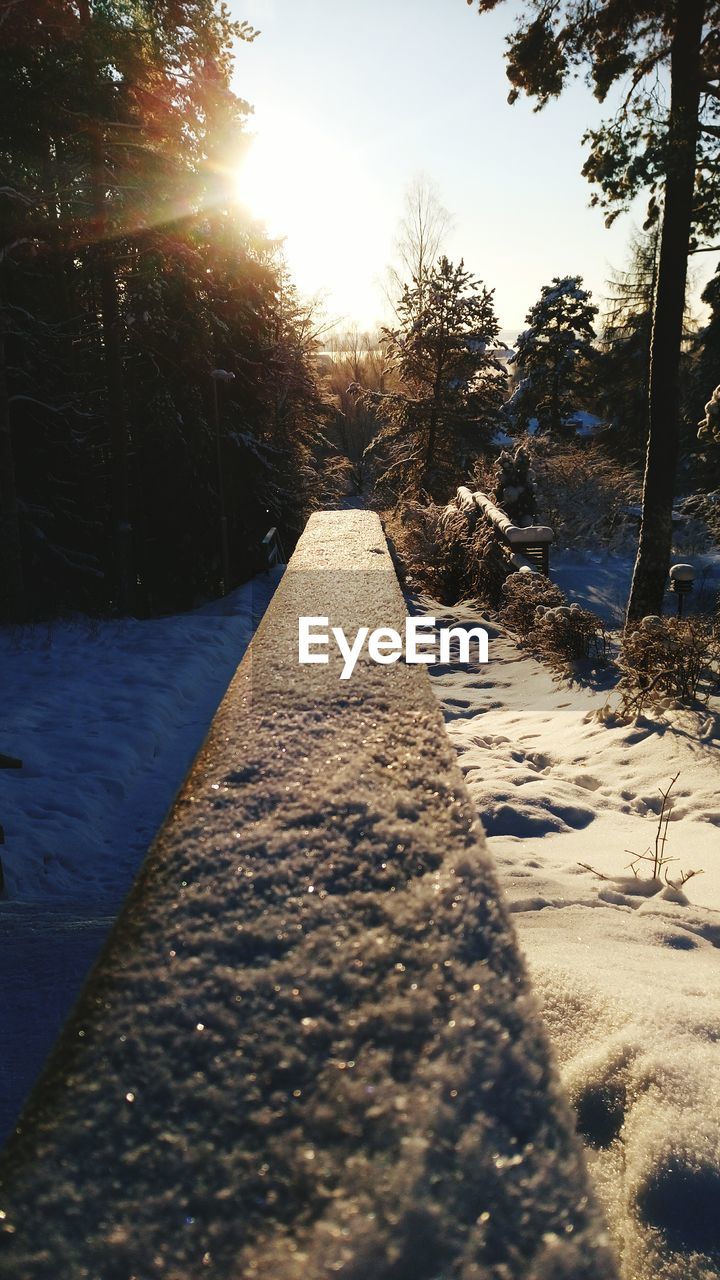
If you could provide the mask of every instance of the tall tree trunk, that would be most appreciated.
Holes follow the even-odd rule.
[[[560,377],[556,361],[552,378],[550,404],[550,430],[553,438],[562,438],[563,434],[570,434],[564,429],[560,409],[560,392],[559,387]]]
[[[46,154],[43,185],[46,193],[46,242],[49,250],[54,292],[55,319],[61,325],[64,365],[71,387],[77,382],[77,348],[74,340],[76,328],[74,299],[72,295],[71,254],[69,247],[71,217],[64,191],[62,154],[63,142],[59,134],[52,137],[48,134],[45,140]]]
[[[0,297],[0,614],[14,622],[23,618],[25,609],[24,585],[18,499],[16,485],[6,368],[6,314]]]
[[[90,127],[90,179],[93,209],[92,243],[100,295],[100,305],[106,388],[106,407],[111,469],[111,519],[117,604],[121,613],[130,613],[134,604],[135,591],[129,497],[128,436],[126,415],[119,303],[112,244],[109,237],[105,172],[105,152],[102,122],[92,121]],[[82,21],[90,40],[93,17],[88,0],[77,0]],[[86,58],[89,75],[95,80],[97,69],[90,42]]]
[[[435,401],[431,405],[426,449],[424,467],[426,478],[434,465],[435,458],[436,438],[438,415]]]
[[[643,493],[643,511],[638,549],[627,613],[627,623],[649,614],[660,614],[670,559],[672,540],[672,509],[679,441],[679,401],[678,382],[695,175],[701,76],[701,41],[706,0],[679,0],[671,50],[671,94],[667,172],[651,344],[649,406],[649,430]]]
[[[96,133],[93,140],[93,185],[95,201],[95,253],[100,292],[100,304],[107,393],[106,408],[108,422],[111,465],[111,508],[117,602],[121,613],[131,612],[134,603],[133,547],[129,505],[128,434],[126,416],[119,304],[112,249],[107,237],[106,198],[102,179],[103,161],[102,143]]]
[[[436,367],[433,388],[424,466],[425,479],[429,476],[435,464],[435,456],[437,440],[437,431],[439,420],[439,409],[441,397],[443,370],[442,361]]]

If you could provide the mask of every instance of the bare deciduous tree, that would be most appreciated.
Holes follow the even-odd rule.
[[[404,198],[403,214],[399,224],[395,245],[396,260],[388,269],[387,295],[395,313],[405,287],[411,288],[423,280],[427,273],[436,263],[443,249],[453,222],[452,216],[442,203],[437,186],[423,174],[419,174],[408,185]],[[418,302],[422,309],[422,295]]]

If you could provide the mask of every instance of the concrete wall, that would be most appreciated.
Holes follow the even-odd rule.
[[[116,927],[4,1154],[0,1174],[0,1277],[123,1280],[220,1278],[406,1280],[453,1276],[468,1280],[587,1280],[615,1275],[591,1198],[569,1108],[563,1100],[484,843],[423,667],[361,663],[350,681],[339,681],[339,658],[324,667],[297,665],[298,614],[329,616],[333,625],[402,626],[406,612],[377,516],[355,511],[314,515],[171,814],[153,847]]]

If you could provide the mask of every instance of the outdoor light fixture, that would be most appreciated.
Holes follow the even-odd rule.
[[[670,570],[671,590],[677,594],[677,616],[682,618],[684,597],[692,590],[695,577],[695,571],[692,565],[685,563],[681,563],[673,566]]]
[[[228,594],[229,586],[230,570],[229,563],[229,550],[227,520],[225,509],[224,480],[222,461],[218,384],[232,382],[235,378],[234,373],[218,368],[212,370],[210,374],[213,384],[213,397],[217,461],[221,540],[222,582],[222,595]]]

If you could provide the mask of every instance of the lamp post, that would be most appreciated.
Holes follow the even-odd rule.
[[[211,371],[210,375],[213,385],[213,396],[218,482],[221,542],[222,580],[222,595],[228,594],[229,586],[230,570],[229,561],[229,548],[227,518],[225,508],[224,479],[222,460],[220,429],[219,395],[218,388],[219,383],[228,383],[234,380],[235,374],[219,368]]]
[[[671,590],[677,594],[677,615],[680,619],[683,615],[683,607],[684,597],[692,590],[696,572],[691,564],[682,563],[673,566],[670,570]]]

